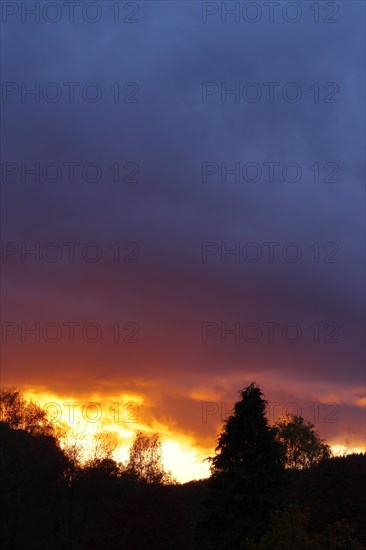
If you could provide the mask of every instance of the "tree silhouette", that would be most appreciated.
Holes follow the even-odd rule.
[[[277,440],[282,444],[283,452],[283,461],[286,468],[298,469],[307,468],[325,458],[329,458],[331,455],[330,447],[323,441],[315,430],[315,426],[311,423],[300,416],[292,415],[286,415],[275,423],[276,435]]]
[[[23,395],[15,388],[3,389],[0,395],[0,403],[1,421],[7,423],[11,428],[24,430],[32,434],[51,435],[55,435],[55,429],[53,425],[49,420],[45,411],[36,404],[31,401],[27,402]]]
[[[148,434],[138,431],[132,444],[130,449],[129,460],[125,470],[137,479],[150,483],[167,483],[172,482],[172,478],[171,473],[165,471],[162,460],[162,451],[160,439],[158,434]]]
[[[234,413],[225,421],[225,425],[218,439],[216,450],[217,454],[211,460],[211,475],[205,513],[197,529],[196,547],[204,549],[239,549],[246,548],[249,540],[257,540],[267,527],[271,513],[279,502],[282,479],[281,452],[273,429],[269,426],[265,414],[266,402],[259,387],[253,383],[240,392],[241,399],[234,406]]]
[[[99,461],[107,459],[112,459],[113,452],[114,452],[117,446],[117,436],[111,432],[103,429],[98,429],[95,433],[93,437],[92,444],[92,455],[91,459],[94,461]]]

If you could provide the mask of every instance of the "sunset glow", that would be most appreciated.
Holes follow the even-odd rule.
[[[182,482],[209,477],[209,464],[205,459],[214,454],[217,433],[222,427],[225,414],[229,414],[229,406],[220,401],[218,394],[197,390],[191,391],[191,398],[199,403],[201,408],[201,417],[206,411],[206,423],[201,418],[196,430],[187,435],[184,420],[180,427],[174,419],[174,410],[165,423],[158,420],[158,412],[154,407],[154,403],[150,403],[144,414],[144,403],[149,399],[142,394],[132,393],[109,394],[105,396],[98,393],[83,396],[82,400],[71,394],[59,395],[33,389],[26,389],[24,394],[27,399],[39,404],[48,413],[51,420],[61,426],[63,422],[72,429],[81,446],[85,451],[84,460],[90,456],[93,438],[100,430],[112,433],[115,437],[116,448],[113,456],[116,461],[124,463],[128,460],[128,450],[136,431],[141,430],[149,433],[158,432],[161,436],[164,464],[167,470],[170,470],[177,481]],[[366,452],[361,438],[343,431],[344,427],[340,425],[339,418],[333,418],[338,422],[322,423],[318,422],[316,426],[322,436],[327,436],[327,440],[336,456],[355,452]],[[270,405],[268,411],[276,412],[277,416],[269,419],[273,421],[277,419],[281,411],[277,397]],[[314,420],[311,416],[318,412],[309,403],[308,418]],[[332,393],[332,403],[337,402],[342,406],[341,398]],[[286,399],[289,407],[294,407],[295,400]],[[208,443],[206,448],[199,444],[202,440]],[[329,393],[323,400],[324,405],[328,403]],[[362,404],[360,403],[360,411],[362,414]],[[206,401],[201,398],[211,398]],[[301,407],[299,401],[296,406]]]
[[[85,459],[89,458],[92,447],[93,436],[101,430],[109,432],[116,436],[116,449],[113,455],[116,461],[124,463],[128,460],[128,450],[136,431],[141,430],[148,432],[157,432],[161,435],[164,463],[166,469],[172,472],[175,479],[180,482],[204,478],[209,475],[209,465],[204,459],[213,453],[213,449],[199,447],[193,438],[176,431],[170,429],[168,425],[164,425],[154,420],[151,424],[144,424],[142,418],[137,422],[138,418],[131,415],[130,407],[123,408],[123,404],[131,404],[139,406],[143,404],[143,396],[125,394],[112,396],[102,400],[100,395],[93,394],[86,401],[80,401],[73,396],[64,396],[43,392],[38,393],[32,389],[24,392],[26,399],[37,403],[43,410],[47,410],[50,419],[56,426],[64,424],[69,426],[73,431],[82,448],[85,449]],[[137,409],[132,408],[137,416]]]

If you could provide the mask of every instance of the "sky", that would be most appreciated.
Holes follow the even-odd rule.
[[[88,414],[118,435],[122,458],[136,428],[161,433],[166,464],[181,481],[206,476],[209,466],[201,460],[213,452],[217,435],[240,390],[255,380],[268,398],[270,421],[287,412],[298,413],[314,422],[319,432],[337,450],[365,450],[365,334],[364,311],[365,194],[364,187],[365,8],[363,2],[225,2],[174,1],[47,3],[2,2],[2,251],[2,385],[17,386],[43,405],[53,403],[53,411],[70,420],[70,404],[91,430],[97,423],[85,420]]]

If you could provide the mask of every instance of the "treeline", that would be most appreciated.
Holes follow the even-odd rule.
[[[223,550],[227,548],[259,550],[313,549],[317,550],[330,549],[359,550],[366,547],[366,454],[352,455],[343,458],[332,457],[329,447],[322,441],[312,425],[301,417],[289,416],[270,426],[265,413],[267,404],[259,387],[253,383],[240,392],[240,400],[235,403],[233,413],[226,421],[219,437],[215,456],[211,458],[211,476],[208,481],[202,512],[195,529],[194,547],[201,550],[212,549]]]
[[[15,389],[2,391],[0,428],[1,452],[2,548],[12,550],[163,550],[319,549],[359,550],[366,547],[366,454],[355,454],[344,457],[332,457],[329,447],[322,441],[312,425],[301,417],[287,416],[270,427],[265,413],[266,403],[259,387],[252,384],[240,392],[240,398],[219,434],[215,457],[210,457],[211,475],[209,479],[180,485],[164,470],[158,434],[137,433],[126,464],[117,463],[112,457],[114,446],[108,437],[99,436],[92,457],[81,463],[77,445],[61,446],[59,433],[40,408],[28,402]]]

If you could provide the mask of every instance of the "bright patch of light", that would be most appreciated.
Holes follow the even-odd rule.
[[[195,479],[200,479],[208,477],[210,473],[209,469],[209,465],[207,461],[203,462],[207,455],[184,446],[175,441],[166,441],[162,443],[164,464],[165,468],[172,471],[173,475],[178,481],[183,483]]]

